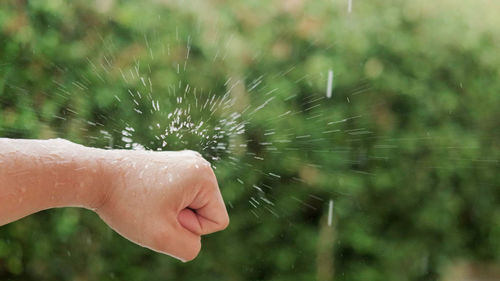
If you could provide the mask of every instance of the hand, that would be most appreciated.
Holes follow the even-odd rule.
[[[191,151],[167,152],[134,151],[124,150],[107,151],[110,156],[107,162],[110,166],[112,187],[107,193],[102,205],[98,207],[96,211],[107,224],[123,236],[138,244],[156,251],[170,255],[184,261],[192,260],[197,256],[201,248],[201,236],[225,229],[230,221],[214,174],[209,163],[202,158],[198,153]]]

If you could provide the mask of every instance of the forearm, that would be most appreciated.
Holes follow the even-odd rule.
[[[102,150],[84,147],[64,140],[24,140],[0,139],[0,226],[35,212],[53,207],[76,206],[88,208],[98,208],[106,196],[106,191],[109,187],[109,173],[106,169],[106,152]]]

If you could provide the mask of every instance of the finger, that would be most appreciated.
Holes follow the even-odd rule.
[[[193,260],[199,253],[201,249],[201,237],[181,226],[176,226],[174,225],[172,230],[167,231],[159,233],[156,238],[156,250],[171,256],[180,260],[186,262]]]
[[[215,232],[225,229],[229,223],[229,217],[221,194],[216,182],[216,180],[199,192],[189,207],[192,210],[186,211],[182,211],[183,216],[187,226],[185,227],[201,235],[209,234]],[[198,225],[194,219],[195,217],[198,221]]]

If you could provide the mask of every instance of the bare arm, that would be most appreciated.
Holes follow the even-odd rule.
[[[92,156],[88,153],[86,148],[61,139],[51,140],[22,140],[0,139],[0,225],[11,222],[38,211],[54,207],[77,206],[89,208],[97,208],[101,204],[110,186],[109,177],[110,170],[103,165],[104,161],[104,150],[92,149]]]
[[[76,206],[95,210],[105,222],[122,235],[132,241],[159,252],[165,253],[185,261],[193,259],[200,252],[200,236],[224,229],[228,223],[228,216],[214,175],[208,163],[195,152],[158,152],[119,150],[104,150],[86,147],[63,140],[22,140],[0,139],[0,226],[45,209],[57,207]]]

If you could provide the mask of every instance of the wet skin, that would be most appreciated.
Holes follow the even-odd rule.
[[[81,207],[93,210],[112,228],[126,238],[140,245],[185,261],[194,260],[201,248],[201,236],[222,230],[228,226],[229,218],[214,174],[209,163],[194,151],[160,152],[125,150],[105,150],[86,147],[61,139],[47,140],[26,140],[0,139],[0,225],[4,225],[36,212],[54,207]]]

